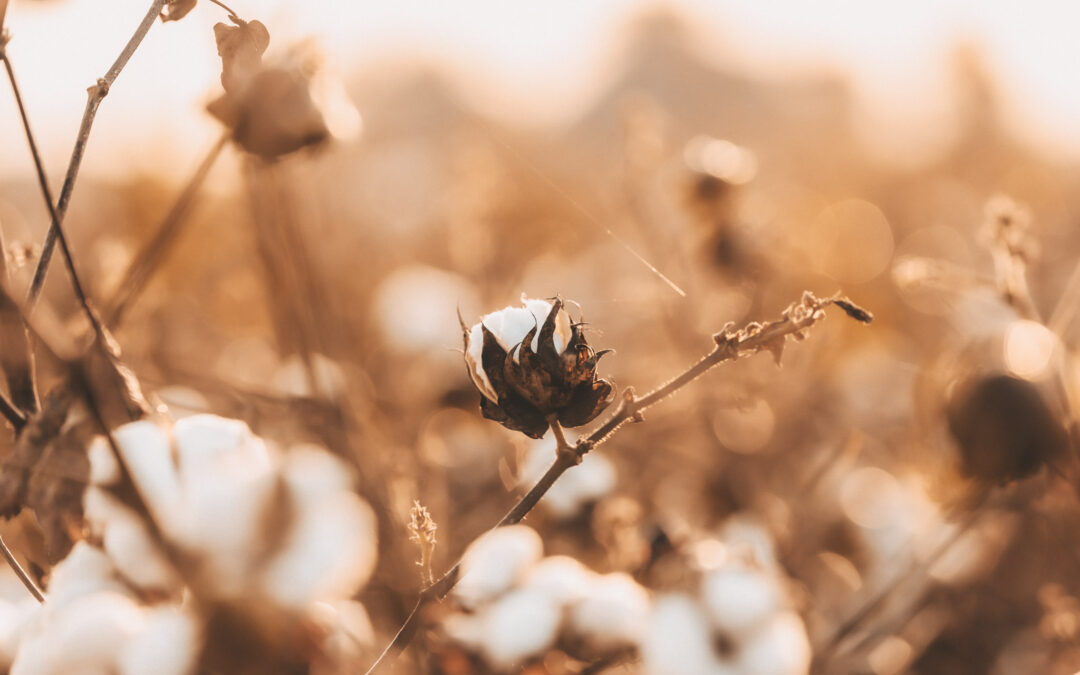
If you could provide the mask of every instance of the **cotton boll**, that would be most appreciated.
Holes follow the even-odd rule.
[[[596,575],[576,560],[567,556],[553,556],[545,558],[529,569],[524,580],[523,587],[539,591],[559,604],[564,605],[574,602],[583,597]]]
[[[118,572],[135,585],[143,589],[170,591],[179,589],[182,583],[176,571],[152,539],[146,525],[138,515],[98,488],[90,487],[84,493],[84,511],[86,517],[100,534],[105,551]]]
[[[143,420],[123,425],[112,431],[118,450],[136,488],[156,521],[166,528],[178,509],[181,490],[167,432],[153,422]]]
[[[540,654],[552,644],[557,636],[562,616],[561,607],[543,592],[533,589],[521,589],[512,591],[499,599],[483,614],[484,638],[481,648],[488,661],[498,669],[509,670],[526,658]]]
[[[20,644],[28,631],[28,627],[33,624],[37,616],[43,609],[43,605],[32,598],[28,597],[20,602],[12,602],[0,601],[0,669],[6,669],[10,668]]]
[[[366,581],[375,565],[375,517],[370,507],[354,493],[338,491],[307,502],[299,501],[292,529],[281,546],[281,552],[272,559],[262,577],[264,588],[270,596],[283,605],[301,608],[314,600],[352,595]]]
[[[571,607],[569,618],[570,631],[587,639],[590,644],[602,650],[616,649],[637,643],[646,632],[649,612],[649,597],[647,591],[625,573],[611,573],[594,577],[586,587],[584,595]]]
[[[131,598],[112,591],[100,591],[81,597],[61,607],[47,607],[28,630],[26,637],[20,646],[11,669],[11,675],[66,675],[70,673],[110,673],[115,671],[117,656],[127,641],[142,629],[143,613]]]
[[[741,635],[753,630],[781,608],[782,596],[777,580],[773,576],[762,571],[733,564],[721,568],[706,574],[703,580],[704,603],[713,625],[721,631]]]
[[[487,328],[505,350],[510,351],[519,344],[530,331],[543,325],[552,307],[551,302],[535,299],[528,299],[522,296],[523,307],[509,306],[501,310],[487,314],[470,328],[466,360],[475,364],[479,381],[476,386],[493,401],[498,400],[482,367],[483,332],[481,325]],[[553,339],[556,352],[562,353],[569,341],[571,331],[569,317],[565,311],[560,311],[556,318]],[[539,329],[531,342],[533,350],[539,349]]]
[[[475,614],[452,614],[443,621],[443,629],[448,637],[454,642],[471,651],[479,652],[487,637],[486,636],[485,609]]]
[[[649,616],[648,628],[641,643],[641,648],[644,670],[648,675],[684,675],[691,673],[698,675],[738,675],[738,671],[720,660],[714,649],[714,639],[707,619],[694,601],[687,597],[679,595],[670,595],[657,599]]]
[[[264,442],[253,435],[243,422],[207,415],[198,415],[178,421],[174,428],[174,443],[178,451],[183,498],[183,507],[174,537],[188,548],[206,556],[210,571],[224,593],[238,592],[246,580],[251,555],[264,535],[264,519],[277,486],[277,475]]]
[[[739,672],[748,675],[805,675],[809,670],[812,657],[812,652],[803,621],[795,612],[783,611],[774,615],[740,647],[736,656]]]
[[[461,578],[454,591],[455,598],[464,606],[473,607],[506,591],[523,575],[526,569],[541,558],[543,545],[541,539],[535,531],[523,524],[497,528],[481,536],[468,547],[463,556]]]
[[[148,611],[145,616],[142,629],[128,640],[118,654],[118,671],[120,675],[184,675],[194,672],[201,641],[199,623],[193,615],[181,609],[167,607]]]
[[[351,491],[349,470],[343,462],[316,445],[300,445],[293,448],[284,459],[281,471],[293,510],[293,524],[278,554],[264,573],[263,580],[270,595],[283,604],[300,607],[316,599],[350,595],[366,581],[375,564],[376,544],[376,523],[371,507]]]
[[[177,451],[183,481],[198,480],[204,470],[212,469],[219,463],[221,455],[225,453],[255,464],[269,464],[269,457],[264,444],[251,431],[244,421],[225,418],[213,415],[196,415],[176,421],[173,430],[173,441]]]
[[[90,444],[87,451],[90,465],[90,484],[95,485],[113,485],[121,480],[121,468],[111,447],[106,439],[102,437],[95,437]]]
[[[766,526],[757,517],[739,514],[729,518],[720,529],[720,537],[727,546],[734,551],[748,551],[752,556],[754,561],[764,567],[771,568],[776,565],[776,553],[774,539]]]
[[[48,602],[49,607],[56,609],[83,596],[101,591],[125,592],[126,588],[115,576],[113,563],[102,550],[80,541],[76,543],[68,556],[53,568],[47,590]]]

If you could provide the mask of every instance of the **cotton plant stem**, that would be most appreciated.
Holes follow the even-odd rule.
[[[7,36],[0,31],[0,59],[3,63],[32,157],[40,187],[51,218],[55,223],[56,216],[51,194],[36,141],[31,129],[28,115],[7,49]],[[29,341],[25,339],[26,329],[23,325],[23,338],[17,348],[24,371],[20,377],[6,369],[4,374],[7,379],[12,396],[10,403],[16,404],[22,413],[33,413],[38,409],[37,389],[32,362],[32,354]],[[0,256],[6,255],[6,246],[0,252]],[[8,345],[7,349],[12,349],[16,345]],[[10,316],[11,312],[4,312],[5,316]],[[5,417],[12,419],[5,411]],[[21,427],[16,424],[16,431]]]
[[[558,445],[555,461],[538,481],[492,529],[519,523],[566,471],[580,463],[584,455],[611,436],[628,421],[643,421],[643,411],[668,397],[718,364],[766,350],[778,355],[787,336],[800,335],[823,317],[825,306],[836,305],[857,320],[870,323],[872,316],[840,296],[820,299],[806,292],[800,303],[793,303],[783,314],[781,319],[764,324],[752,324],[739,331],[731,330],[730,325],[713,337],[717,347],[681,374],[647,394],[638,398],[630,387],[626,389],[618,409],[594,431],[573,445],[568,444],[557,421],[551,425]],[[419,626],[421,610],[428,602],[443,599],[456,584],[461,572],[462,559],[460,558],[435,583],[422,590],[416,603],[391,641],[366,673],[370,675],[391,664],[397,653],[409,644]]]
[[[14,428],[17,434],[24,427],[27,421],[26,415],[21,411],[10,401],[6,395],[0,392],[0,413]]]
[[[77,279],[67,242],[62,230],[62,225],[98,108],[112,85],[128,62],[161,12],[167,0],[152,0],[149,10],[115,61],[103,77],[88,89],[88,98],[56,208],[52,208],[52,201],[49,197],[51,223],[43,245],[42,252],[29,289],[27,299],[27,311],[31,312],[39,297],[44,284],[54,247],[59,242],[73,280],[76,294],[85,307],[96,330],[100,328],[98,320],[89,309],[83,290]]]
[[[122,321],[125,314],[146,287],[149,279],[165,259],[171,246],[175,243],[182,230],[197,194],[229,140],[229,134],[223,134],[204,157],[165,216],[151,240],[143,247],[129,266],[105,313],[107,325],[114,328]]]
[[[16,559],[13,553],[4,540],[0,536],[0,552],[16,575],[34,598],[40,603],[44,603],[45,599],[42,592]]]

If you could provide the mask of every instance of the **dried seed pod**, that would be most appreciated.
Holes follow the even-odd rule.
[[[588,345],[581,324],[573,324],[564,310],[562,299],[552,301],[523,299],[524,308],[509,307],[484,316],[481,322],[469,327],[462,323],[466,365],[471,378],[482,395],[481,410],[484,416],[534,438],[542,438],[549,425],[548,420],[553,417],[566,427],[580,426],[594,419],[613,400],[614,388],[610,383],[596,377],[596,363],[608,350],[596,352]]]
[[[1067,437],[1064,429],[1034,385],[1028,381],[1004,375],[975,376],[958,385],[946,408],[949,430],[959,446],[961,455],[961,471],[967,477],[992,485],[999,485],[1034,474],[1045,464],[1064,452],[1067,444]]]

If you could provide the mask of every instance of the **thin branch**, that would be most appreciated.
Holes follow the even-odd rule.
[[[76,294],[86,310],[96,330],[100,328],[99,322],[87,304],[85,295],[76,275],[69,247],[61,227],[64,219],[96,114],[101,102],[108,93],[110,88],[158,17],[167,0],[153,0],[149,10],[116,60],[104,76],[88,89],[88,98],[57,205],[53,210],[51,197],[49,197],[51,222],[28,294],[26,311],[31,312],[42,290],[55,244],[59,241],[71,275]]]
[[[162,221],[153,237],[141,250],[129,266],[105,313],[107,325],[114,328],[121,322],[126,312],[146,287],[149,279],[163,261],[182,230],[182,226],[200,188],[229,140],[229,134],[224,134],[216,142],[203,159]]]
[[[36,600],[40,603],[44,603],[45,599],[42,592],[16,559],[13,553],[0,536],[0,551],[5,559],[16,575]]]
[[[753,323],[738,331],[733,331],[730,324],[714,336],[716,347],[698,362],[668,382],[642,397],[635,397],[632,387],[624,390],[622,402],[615,413],[590,434],[571,447],[557,424],[551,424],[558,446],[555,461],[539,480],[492,529],[519,523],[567,470],[579,464],[585,454],[609,438],[628,421],[642,421],[644,410],[668,397],[718,364],[767,350],[771,351],[778,360],[786,337],[802,338],[807,329],[824,317],[824,307],[835,305],[853,318],[864,323],[872,321],[872,315],[845,298],[837,296],[821,299],[806,291],[800,302],[791,304],[782,314],[781,319],[764,324]],[[419,626],[421,609],[430,601],[443,599],[457,583],[461,571],[462,557],[435,583],[422,590],[416,603],[393,638],[366,673],[371,675],[392,662],[397,653],[409,644]]]
[[[0,414],[11,423],[17,433],[24,427],[27,421],[26,415],[16,408],[6,395],[0,392]]]

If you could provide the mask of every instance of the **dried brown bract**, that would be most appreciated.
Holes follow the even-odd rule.
[[[597,361],[610,350],[595,351],[588,345],[581,323],[571,323],[558,297],[551,303],[523,298],[524,308],[509,307],[487,315],[471,328],[462,323],[466,364],[471,378],[482,394],[481,409],[484,416],[534,438],[541,438],[548,429],[550,419],[566,427],[582,426],[592,420],[610,404],[614,393],[612,384],[596,376]]]
[[[311,92],[311,63],[300,54],[295,54],[282,64],[268,65],[262,60],[269,43],[269,33],[264,25],[257,21],[244,22],[234,18],[235,25],[216,24],[214,30],[223,66],[221,80],[226,94],[208,105],[208,111],[231,130],[234,141],[247,151],[265,159],[274,159],[308,146],[318,145],[329,138],[330,133],[323,115]]]

